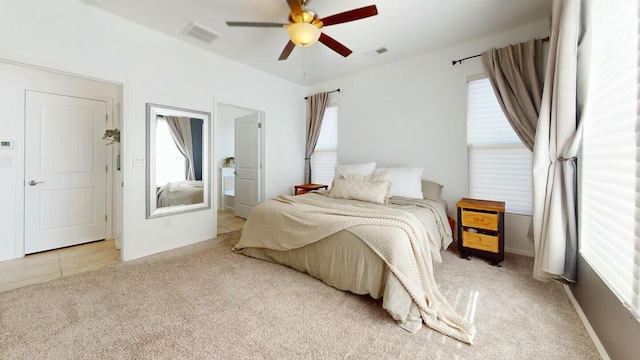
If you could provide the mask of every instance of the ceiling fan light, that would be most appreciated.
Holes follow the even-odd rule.
[[[299,46],[305,47],[313,44],[318,41],[321,33],[321,30],[317,27],[309,23],[303,22],[297,23],[292,23],[287,26],[287,31],[290,38],[293,43]]]

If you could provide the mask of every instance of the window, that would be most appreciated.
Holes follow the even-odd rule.
[[[311,158],[311,162],[312,182],[318,184],[324,184],[331,185],[334,177],[335,167],[337,164],[337,149],[338,145],[337,130],[338,120],[337,105],[328,105],[324,114],[318,141],[314,152]]]
[[[592,10],[593,34],[599,35],[592,38],[588,94],[585,104],[584,129],[580,162],[580,251],[583,257],[626,307],[640,320],[640,275],[639,204],[638,151],[638,85],[638,13],[630,10],[629,6],[620,6],[620,2],[612,4],[593,3],[601,8]]]
[[[158,187],[163,186],[170,182],[182,181],[186,179],[187,167],[187,163],[184,156],[177,147],[170,132],[169,127],[165,119],[158,117],[156,124],[156,159],[162,159],[162,161],[157,161],[156,166],[156,184]]]
[[[518,214],[532,215],[532,162],[533,154],[522,143],[505,117],[488,78],[468,81],[468,142],[469,164],[469,196],[473,198],[506,202],[506,212]]]

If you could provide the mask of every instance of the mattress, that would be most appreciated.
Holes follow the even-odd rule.
[[[415,332],[421,328],[422,322],[419,310],[398,280],[389,270],[383,260],[355,235],[347,231],[342,231],[301,248],[285,251],[279,251],[262,248],[248,248],[243,250],[244,255],[284,265],[308,274],[339,290],[348,291],[360,295],[368,295],[376,299],[383,298],[383,306],[398,323],[401,327],[410,332]]]

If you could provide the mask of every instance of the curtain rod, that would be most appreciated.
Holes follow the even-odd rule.
[[[340,93],[340,88],[335,89],[337,90],[328,91],[327,93],[331,93],[336,92]],[[305,100],[309,98],[309,96],[307,96],[304,98]]]
[[[464,61],[470,59],[482,56],[482,54],[479,54],[475,55],[464,58],[458,60],[454,60],[452,61],[452,65],[455,66],[456,64],[460,64]],[[546,37],[541,39],[544,42],[549,41],[549,36]]]

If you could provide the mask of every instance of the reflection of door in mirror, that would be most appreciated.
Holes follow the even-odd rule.
[[[210,178],[208,160],[210,117],[209,113],[151,104],[147,104],[148,137],[147,142],[147,218],[210,208],[209,189]]]

